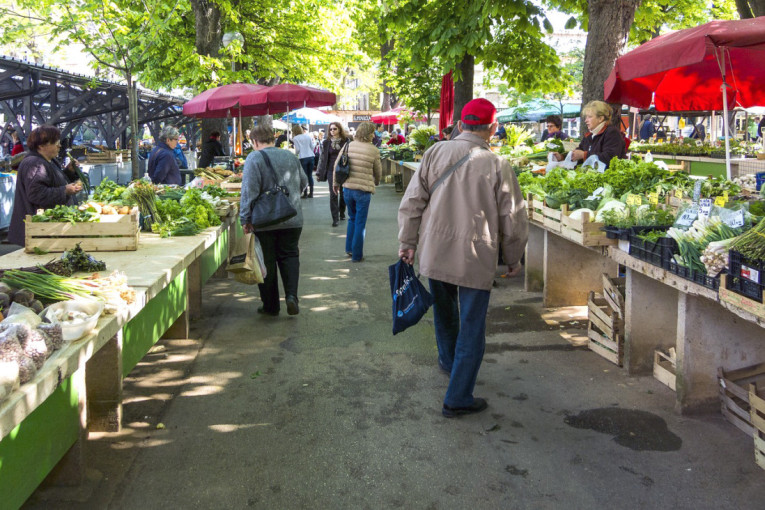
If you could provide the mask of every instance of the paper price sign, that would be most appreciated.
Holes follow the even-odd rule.
[[[658,205],[659,201],[659,193],[657,192],[653,192],[648,194],[650,204]]]
[[[701,180],[697,180],[695,183],[693,193],[693,201],[695,202],[699,202],[700,194],[701,194],[702,182]]]
[[[727,202],[727,197],[723,196],[719,196],[715,198],[714,205],[721,207],[723,207]]]
[[[699,202],[699,216],[708,217],[710,216],[712,208],[712,199],[701,199]]]
[[[683,194],[683,190],[681,189],[675,189],[674,194],[674,196],[678,199],[682,200],[684,195]]]
[[[732,228],[739,228],[745,226],[745,214],[743,210],[739,210],[724,216],[721,215],[724,223],[728,226]]]
[[[628,194],[626,201],[627,205],[630,206],[638,206],[642,204],[642,200],[640,196],[638,195],[632,194]]]
[[[676,223],[681,226],[690,227],[697,218],[699,213],[698,207],[694,206],[693,207],[689,207],[683,211],[683,213],[677,218]]]

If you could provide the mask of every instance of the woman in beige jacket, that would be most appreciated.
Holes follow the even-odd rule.
[[[361,262],[363,258],[363,247],[368,211],[372,195],[381,178],[381,160],[379,151],[372,143],[375,127],[371,122],[363,122],[357,129],[355,138],[348,147],[348,157],[350,165],[350,171],[349,176],[343,185],[343,196],[348,210],[348,219],[345,251],[347,255],[351,257],[352,262]]]

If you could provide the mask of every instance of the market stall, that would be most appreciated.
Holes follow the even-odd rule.
[[[157,233],[141,233],[136,251],[100,251],[95,254],[109,271],[118,271],[119,278],[129,290],[129,301],[98,318],[94,329],[83,338],[65,343],[47,359],[31,380],[0,400],[0,491],[7,506],[14,508],[21,505],[42,480],[53,471],[61,483],[77,483],[83,480],[85,466],[82,450],[88,431],[115,431],[120,429],[122,380],[161,337],[188,338],[189,319],[200,317],[201,311],[201,287],[227,262],[231,243],[241,232],[235,207],[229,207],[218,224],[186,236],[169,226]],[[4,268],[30,267],[51,261],[55,254],[38,255],[19,250],[0,258],[0,266]],[[115,183],[100,186],[102,196],[110,189],[119,194],[123,193]],[[193,191],[190,196],[194,199],[200,193]],[[167,205],[159,207],[168,212]],[[171,217],[166,211],[166,222]]]

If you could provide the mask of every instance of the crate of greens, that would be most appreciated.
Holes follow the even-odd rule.
[[[34,216],[28,215],[25,222],[25,251],[29,253],[52,252],[62,252],[73,249],[79,245],[86,251],[134,251],[138,249],[139,233],[139,214],[136,208],[129,214],[103,214],[97,204],[91,203],[83,208],[60,206],[40,212]]]

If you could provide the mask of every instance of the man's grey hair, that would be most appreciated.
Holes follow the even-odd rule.
[[[461,126],[463,131],[475,132],[488,131],[491,126],[491,124],[474,125],[466,124],[463,122]]]
[[[162,128],[159,136],[159,140],[164,143],[166,143],[168,139],[178,139],[180,135],[179,130],[172,126],[166,126]]]

